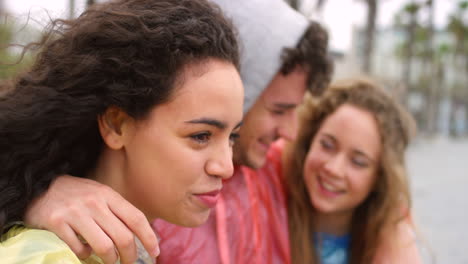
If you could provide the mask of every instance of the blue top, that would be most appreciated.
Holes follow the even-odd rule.
[[[320,232],[316,232],[313,236],[316,251],[320,259],[320,264],[347,264],[348,262],[349,253],[350,235],[348,234],[342,236],[338,236],[326,233]]]

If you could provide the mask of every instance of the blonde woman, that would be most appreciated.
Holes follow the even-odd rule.
[[[366,263],[421,263],[414,236],[410,213],[411,203],[404,155],[412,133],[413,121],[405,111],[381,89],[371,82],[360,80],[350,80],[333,84],[320,100],[308,97],[302,109],[300,131],[297,139],[285,152],[287,162],[285,172],[288,199],[288,214],[292,263],[317,263],[328,264],[349,263],[353,264]]]

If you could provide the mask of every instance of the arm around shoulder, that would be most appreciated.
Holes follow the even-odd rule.
[[[159,253],[157,238],[144,214],[116,192],[109,187],[89,179],[73,177],[68,175],[58,177],[51,185],[46,193],[33,202],[26,212],[25,221],[29,226],[50,230],[67,243],[72,250],[81,260],[90,256],[91,250],[106,263],[115,263],[120,256],[120,263],[133,263],[137,258],[137,252],[134,237],[137,236],[143,244],[146,250],[155,258]],[[78,234],[88,242],[83,244]]]

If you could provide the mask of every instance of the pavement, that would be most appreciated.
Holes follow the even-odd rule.
[[[417,139],[407,153],[407,162],[410,178],[415,220],[418,226],[420,242],[423,248],[424,263],[451,264],[468,264],[468,139],[451,140],[446,138],[430,139]]]

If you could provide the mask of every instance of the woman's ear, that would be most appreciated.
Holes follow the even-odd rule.
[[[98,116],[98,124],[100,133],[103,140],[108,147],[115,150],[121,149],[125,143],[125,138],[127,138],[130,129],[129,125],[131,125],[133,121],[131,117],[118,107],[112,106],[105,111],[102,115]]]

